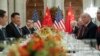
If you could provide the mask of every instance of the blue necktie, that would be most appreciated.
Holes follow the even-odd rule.
[[[18,31],[20,34],[21,35],[22,35],[22,31],[21,28],[19,28],[18,26],[16,27]]]

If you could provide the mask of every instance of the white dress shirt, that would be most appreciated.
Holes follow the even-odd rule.
[[[0,29],[4,28],[2,27],[4,26],[0,25]]]

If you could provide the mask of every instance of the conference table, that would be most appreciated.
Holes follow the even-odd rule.
[[[63,42],[62,45],[63,45],[65,49],[70,50],[70,52],[66,54],[68,54],[68,56],[100,56],[100,51],[99,51],[92,47],[91,46],[90,44],[87,44],[83,41],[85,40],[79,40],[75,38],[75,35],[71,34],[63,34],[63,38],[61,42]],[[66,43],[66,41],[67,41],[67,42]],[[66,48],[66,46],[67,46],[67,47]]]
[[[76,39],[74,35],[72,34],[70,34],[62,32],[62,34],[61,32],[62,36],[61,43],[60,43],[63,47],[65,51],[66,49],[66,56],[100,56],[100,51],[99,51],[92,47],[88,44],[84,43],[84,41]],[[6,47],[1,53],[0,51],[0,56],[7,56],[8,49]]]

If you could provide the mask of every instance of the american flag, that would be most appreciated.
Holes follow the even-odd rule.
[[[63,16],[62,12],[58,6],[58,8],[55,16],[54,27],[54,28],[62,31],[65,31],[65,28]]]
[[[34,8],[32,19],[34,22],[34,24],[35,28],[39,30],[41,28],[41,24],[39,18],[38,11],[35,9]]]

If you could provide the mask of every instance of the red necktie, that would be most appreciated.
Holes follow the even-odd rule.
[[[100,32],[100,25],[97,30],[97,32]]]
[[[78,30],[77,38],[82,38],[84,34],[85,30],[85,26],[81,26],[83,27],[80,27],[79,32]]]

